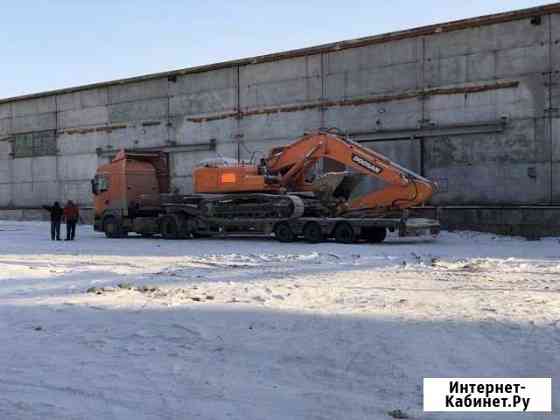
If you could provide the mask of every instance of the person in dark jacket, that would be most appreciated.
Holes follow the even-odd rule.
[[[74,240],[75,236],[76,227],[79,217],[79,209],[72,200],[68,200],[68,201],[64,209],[64,218],[66,222],[66,240]]]
[[[60,227],[63,214],[63,210],[57,200],[52,206],[43,206],[43,208],[50,212],[51,228],[51,240],[60,240]]]

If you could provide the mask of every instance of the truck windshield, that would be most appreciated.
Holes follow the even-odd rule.
[[[102,192],[107,191],[108,187],[108,180],[106,176],[97,174],[91,181],[92,192],[95,196]]]

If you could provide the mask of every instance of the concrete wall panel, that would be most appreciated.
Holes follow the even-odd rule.
[[[10,141],[0,141],[0,160],[11,159],[12,145]]]
[[[123,84],[116,85],[108,87],[108,96],[110,104],[115,104],[142,100],[154,98],[166,98],[168,95],[168,82],[166,78],[161,79],[147,80],[147,81]]]
[[[549,17],[550,21],[550,29],[551,33],[550,46],[550,51],[551,55],[550,60],[551,66],[551,70],[556,71],[560,70],[560,14],[554,14]]]
[[[164,119],[163,121],[152,122],[147,125],[140,123],[136,123],[134,126],[130,127],[128,131],[122,131],[132,138],[136,147],[141,148],[146,148],[160,146],[163,144],[167,144],[168,140],[168,130],[167,123]]]
[[[32,178],[33,182],[51,181],[56,182],[57,178],[57,156],[45,156],[41,157],[32,158],[31,161]]]
[[[498,51],[496,55],[496,77],[501,78],[511,78],[516,76],[542,72],[548,70],[548,57],[549,49],[548,44],[544,44]]]
[[[0,119],[11,118],[12,116],[12,104],[10,103],[6,103],[4,104],[0,104]]]
[[[241,98],[242,109],[260,108],[298,103],[303,102],[307,102],[320,99],[321,93],[321,80],[317,77],[309,78],[303,77],[301,78],[262,83],[254,83],[249,85],[243,89],[243,95]]]
[[[292,80],[304,77],[318,77],[321,73],[321,64],[319,55],[312,55],[314,56],[301,57],[286,59],[274,62],[270,62],[240,67],[240,87],[245,87],[254,84],[259,84],[272,82],[276,82],[282,80]]]
[[[12,119],[10,118],[0,118],[0,137],[8,137],[8,136],[12,131]]]
[[[526,164],[495,164],[491,165],[471,165],[463,166],[457,165],[447,168],[430,169],[425,174],[445,187],[438,194],[433,197],[432,202],[437,205],[451,203],[458,205],[465,204],[526,204],[544,202],[548,194],[546,190],[546,183],[541,183],[538,179],[545,179],[548,168],[545,164],[530,165]],[[529,167],[535,167],[536,173],[536,179],[528,176]]]
[[[396,90],[400,91],[413,90],[419,88],[419,70],[421,66],[421,48],[417,39],[410,39],[384,44],[380,44],[337,52],[328,54],[326,60],[326,71],[325,76],[326,94],[329,99],[336,99],[367,96],[387,93]]]
[[[105,148],[109,143],[109,136],[107,132],[103,131],[93,131],[95,132],[68,134],[60,134],[58,137],[58,148],[61,156],[89,153],[95,153],[97,148]]]
[[[128,127],[123,129],[114,130],[108,133],[108,149],[117,150],[122,148],[131,149],[137,147],[138,143],[139,143],[134,134],[137,131],[132,127]]]
[[[95,107],[106,106],[108,102],[108,92],[107,88],[98,88],[70,93],[57,96],[56,101],[58,111],[67,111]]]
[[[46,96],[40,98],[17,101],[12,103],[12,113],[13,117],[19,117],[39,114],[52,113],[56,112],[56,101],[55,96]]]
[[[16,207],[35,207],[43,205],[51,204],[55,201],[60,201],[58,182],[24,182],[22,183],[18,183],[12,184],[12,204]]]
[[[546,126],[546,129],[552,138],[551,145],[551,154],[550,158],[551,172],[551,182],[550,187],[551,201],[555,203],[560,203],[560,118],[551,118]]]
[[[53,112],[54,113],[48,113],[22,116],[18,117],[14,117],[12,121],[12,133],[23,133],[35,131],[53,130],[56,129],[57,123],[57,114]]]
[[[109,106],[109,118],[111,123],[122,123],[130,121],[135,121],[157,119],[165,118],[168,114],[168,99],[164,98],[165,99],[155,99],[141,100],[133,102],[127,102],[115,104]]]
[[[12,159],[3,159],[1,160],[0,161],[0,184],[4,184],[11,183],[12,181]]]
[[[171,97],[169,101],[170,115],[195,115],[222,112],[233,112],[236,108],[236,90],[231,88],[229,89],[213,90],[180,95]]]
[[[466,56],[466,71],[465,78],[466,82],[473,82],[493,80],[496,79],[496,55],[495,51],[486,51],[488,52],[474,53]]]
[[[236,67],[231,68],[216,70],[209,72],[204,72],[177,76],[175,82],[169,82],[169,96],[175,96],[185,94],[200,93],[215,90],[226,90],[235,87],[235,83],[237,71]]]
[[[528,19],[472,28],[462,31],[452,32],[426,37],[425,56],[432,59],[496,51],[538,45],[548,40],[548,26],[545,21],[540,25],[532,25]]]
[[[74,201],[78,206],[92,206],[92,201],[91,186],[90,182],[86,180],[87,181],[74,181],[70,182],[66,181],[61,183],[61,195],[60,200],[63,202],[70,200]]]
[[[479,163],[498,164],[510,162],[520,163],[525,162],[535,162],[537,158],[537,146],[535,140],[535,124],[533,120],[517,121],[515,126],[508,129],[503,133],[494,133],[458,136],[447,136],[430,138],[425,140],[425,168],[448,168],[458,165],[475,165]]]
[[[386,94],[393,92],[399,92],[411,90],[415,90],[418,88],[417,71],[418,64],[414,63],[408,63],[399,65],[369,69],[364,69],[350,72],[333,74],[326,77],[326,91],[328,99],[343,99],[356,98]]]
[[[414,63],[418,61],[422,47],[421,40],[416,38],[402,40],[367,46],[330,53],[327,56],[327,74],[341,73],[364,69],[369,69]]]
[[[515,88],[485,91],[477,93],[448,95],[431,97],[425,101],[426,116],[434,123],[445,124],[492,121],[505,117],[509,119],[530,118],[541,115],[544,95],[544,90],[532,91],[530,87],[522,83],[519,87]]]
[[[58,128],[62,129],[82,127],[93,126],[100,126],[109,123],[108,108],[104,106],[100,106],[98,107],[90,107],[81,109],[77,109],[59,112],[57,115],[58,117]]]
[[[237,121],[233,119],[225,119],[210,121],[202,123],[192,122],[184,117],[174,117],[170,133],[170,138],[178,144],[185,145],[196,143],[205,143],[213,139],[220,141],[228,141],[234,137],[236,133],[240,132]]]
[[[10,184],[0,184],[0,207],[9,207],[12,205],[11,202],[11,195],[12,185]]]
[[[97,154],[93,154],[75,155],[58,157],[58,177],[61,181],[68,182],[74,181],[87,182],[94,176],[98,163]]]
[[[462,55],[458,56],[446,57],[443,58],[426,61],[424,65],[424,74],[426,86],[430,87],[446,85],[458,85],[466,83],[469,79],[469,72],[471,69],[469,58],[467,55]],[[493,69],[493,73],[495,74],[495,69]],[[479,80],[478,78],[473,80]]]
[[[321,66],[320,55],[284,60],[273,63],[266,63],[241,67],[239,76],[240,92],[240,104],[243,109],[247,109],[312,101],[317,100],[321,97]]]
[[[418,127],[422,116],[422,103],[416,99],[405,100],[358,106],[338,107],[334,107],[329,109],[324,112],[324,126],[329,127],[336,127],[348,132],[399,129],[413,129]]]
[[[12,167],[13,173],[13,182],[17,184],[27,182],[32,182],[32,162],[33,158],[22,158],[18,159],[14,159]]]
[[[270,147],[272,147],[276,144],[282,144],[286,141],[292,141],[301,136],[304,132],[316,129],[321,126],[321,119],[320,112],[315,110],[309,110],[296,113],[276,113],[265,115],[253,116],[244,118],[240,123],[240,130],[244,135],[243,139],[247,141],[264,140],[269,141]]]
[[[426,58],[424,65],[426,82],[429,87],[470,82],[485,81],[500,78],[516,79],[516,77],[547,71],[548,65],[548,44],[540,43],[532,46],[523,47],[472,54]]]

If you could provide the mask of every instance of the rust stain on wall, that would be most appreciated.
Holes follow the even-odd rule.
[[[322,108],[339,107],[356,106],[418,98],[423,98],[434,96],[460,94],[469,94],[502,89],[518,88],[520,81],[503,81],[498,83],[444,88],[438,88],[428,89],[406,92],[400,94],[377,96],[355,99],[331,101],[320,101],[298,105],[292,105],[272,107],[235,112],[227,112],[211,116],[186,118],[188,122],[201,123],[232,118],[241,118],[249,116],[266,115],[276,113],[283,113],[304,111],[314,109]]]
[[[97,127],[77,128],[67,129],[59,131],[59,134],[84,134],[94,132],[111,132],[115,130],[123,129],[127,128],[127,124],[116,124],[114,125]]]

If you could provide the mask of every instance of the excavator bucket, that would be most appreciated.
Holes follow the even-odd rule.
[[[312,184],[312,189],[316,196],[321,200],[328,201],[334,198],[343,198],[347,200],[350,196],[351,193],[360,182],[363,177],[363,175],[347,171],[341,172],[328,172],[317,177]]]
[[[334,192],[334,197],[340,197],[346,200],[350,199],[352,194],[356,188],[363,180],[365,176],[361,174],[353,172],[347,172],[347,174]]]

